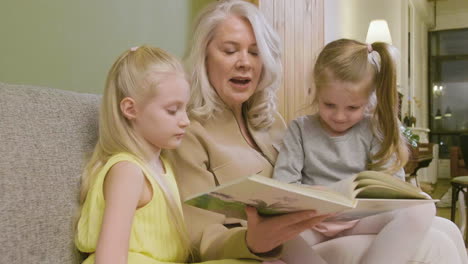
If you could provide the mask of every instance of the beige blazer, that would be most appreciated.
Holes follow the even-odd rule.
[[[208,120],[191,119],[191,123],[181,145],[175,150],[168,151],[164,154],[172,161],[182,200],[191,195],[206,191],[219,185],[239,178],[257,173],[268,177],[272,176],[273,169],[286,127],[284,121],[280,115],[276,114],[274,123],[269,129],[257,130],[247,126],[261,153],[249,145],[242,134],[232,111],[226,109]],[[201,260],[208,260],[224,258],[252,258],[262,260],[267,260],[271,257],[265,256],[260,257],[251,253],[248,249],[245,240],[245,228],[240,227],[228,229],[222,224],[233,223],[232,219],[227,219],[222,215],[184,205],[184,213],[193,242],[200,251]]]

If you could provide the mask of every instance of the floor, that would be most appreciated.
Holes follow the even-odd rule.
[[[428,193],[435,199],[441,199],[443,195],[447,192],[450,187],[450,180],[448,179],[438,179],[437,183],[434,186],[430,186],[423,183],[421,183],[421,188]],[[443,217],[446,218],[450,220],[451,207],[437,207],[437,216]],[[459,214],[457,209],[457,213],[455,218],[455,222],[458,226],[459,222]]]
[[[435,186],[426,185],[427,189],[425,190],[425,184],[423,183],[421,184],[421,188],[432,196],[435,199],[440,199],[447,191],[450,187],[450,180],[448,179],[438,179],[436,184],[435,185]],[[450,221],[450,217],[451,207],[437,207],[437,216],[443,217],[449,219]],[[455,224],[459,225],[459,214],[457,209],[457,211],[455,219]],[[468,246],[467,248],[467,254],[468,252]],[[462,235],[465,237],[465,234]]]
[[[450,187],[450,180],[448,179],[438,179],[437,183],[433,186],[433,190],[428,190],[425,188],[425,184],[423,182],[421,187],[427,192],[435,199],[441,199],[443,195],[447,192]],[[438,207],[437,210],[437,215],[445,218],[450,219],[450,215],[451,207]],[[456,224],[458,219],[458,217],[457,216],[456,220]]]
[[[449,190],[450,186],[450,179],[438,179],[436,184],[432,186],[428,184],[420,183],[420,186],[425,192],[430,194],[433,198],[434,199],[441,199],[448,190]],[[443,217],[449,219],[450,221],[451,208],[452,207],[437,207],[437,216]],[[455,218],[455,222],[459,227],[459,214],[458,209]],[[468,246],[468,243],[467,245],[465,242],[465,246]],[[468,247],[467,248],[467,254],[468,252]],[[465,237],[465,234],[462,235]]]

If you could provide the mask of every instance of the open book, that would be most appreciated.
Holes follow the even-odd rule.
[[[327,220],[340,221],[358,219],[363,217],[388,211],[436,201],[429,198],[418,188],[395,177],[384,173],[372,171],[364,171],[351,177],[327,186],[313,186],[290,184],[285,183],[259,175],[248,176],[217,187],[209,191],[192,196],[186,199],[184,203],[197,207],[226,215],[228,217],[247,219],[244,210],[246,205],[256,207],[260,215],[274,215],[305,210],[315,210],[320,214],[337,213]]]

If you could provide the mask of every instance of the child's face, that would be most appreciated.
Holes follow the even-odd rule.
[[[361,89],[357,88],[359,84],[355,84],[348,82],[335,81],[331,83],[326,87],[323,87],[318,95],[319,115],[323,126],[329,135],[334,136],[338,136],[343,135],[356,124],[363,119],[369,96],[364,92],[354,92]]]
[[[185,133],[185,129],[190,123],[186,112],[186,108],[189,98],[189,85],[185,79],[181,76],[173,74],[162,80],[157,88],[156,94],[147,100],[142,104],[136,104],[135,109],[136,109],[135,118],[133,121],[133,126],[136,132],[141,136],[157,150],[164,149],[172,149],[177,147],[180,143]]]

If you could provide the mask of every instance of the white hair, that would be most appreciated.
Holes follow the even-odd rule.
[[[256,6],[247,2],[239,0],[226,0],[214,3],[210,5],[201,12],[196,22],[192,40],[192,46],[186,59],[186,63],[191,81],[191,96],[188,109],[191,114],[201,118],[210,118],[216,112],[222,110],[225,106],[210,83],[207,73],[206,66],[207,47],[214,35],[217,26],[230,16],[238,16],[248,21],[252,27],[255,36],[260,57],[263,64],[263,68],[258,85],[254,93],[243,106],[243,110],[246,111],[248,122],[255,128],[265,128],[270,126],[274,121],[274,117],[276,110],[276,93],[281,81],[282,70],[280,41],[279,37]]]

